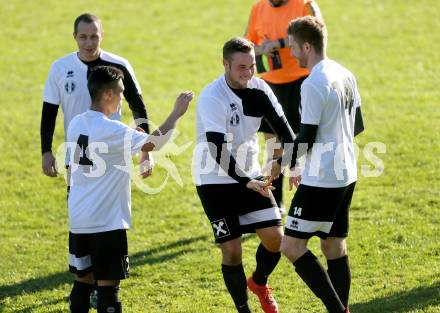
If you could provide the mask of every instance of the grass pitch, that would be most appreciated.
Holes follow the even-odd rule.
[[[157,123],[163,119],[180,90],[192,88],[196,93],[222,73],[221,46],[230,37],[243,34],[253,0],[195,1],[80,1],[1,1],[2,20],[0,50],[2,81],[0,85],[1,120],[0,127],[1,164],[0,179],[0,312],[68,312],[66,298],[70,291],[72,278],[67,271],[67,211],[65,205],[65,185],[62,177],[52,179],[42,176],[39,131],[43,87],[51,62],[77,48],[71,34],[74,17],[89,10],[101,17],[106,32],[102,48],[126,57],[132,63],[142,87],[150,117]],[[357,77],[363,99],[366,130],[358,139],[361,152],[369,142],[380,142],[386,144],[386,154],[375,152],[385,165],[383,174],[375,178],[361,176],[353,202],[349,246],[353,277],[350,310],[355,313],[440,313],[440,194],[439,170],[440,140],[440,38],[439,1],[423,1],[318,0],[329,29],[329,56],[352,70]],[[131,277],[122,283],[121,295],[125,312],[211,313],[234,312],[232,302],[223,284],[220,269],[220,254],[213,244],[209,223],[205,217],[191,181],[192,146],[177,156],[170,155],[182,180],[182,187],[171,176],[162,192],[149,196],[133,185],[133,229],[128,233],[131,262]],[[270,280],[282,312],[324,312],[323,307],[299,279],[291,265],[283,258]],[[178,146],[195,140],[195,104],[179,125]],[[246,273],[250,274],[255,265],[254,252],[258,241],[250,235],[244,242],[244,261]],[[153,177],[145,182],[152,188],[160,186],[166,178],[166,169],[157,166]],[[54,148],[63,142],[62,118],[58,116]],[[371,162],[361,153],[358,167],[372,168]],[[251,307],[258,313],[259,306],[255,297],[251,296]],[[125,106],[124,121],[130,122],[129,110]],[[318,253],[317,239],[311,241],[311,248]]]

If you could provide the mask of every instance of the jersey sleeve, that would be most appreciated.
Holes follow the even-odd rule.
[[[266,82],[262,81],[263,84],[262,87],[263,90],[269,99],[272,104],[272,105],[276,112],[280,117],[285,115],[282,107],[277,98],[272,90]]]
[[[133,85],[134,83],[134,88],[135,88],[138,94],[142,94],[141,88],[139,83],[135,75],[134,70],[130,63],[126,59],[125,67],[129,74],[130,74]]]
[[[129,153],[133,155],[139,152],[147,141],[149,137],[149,134],[137,131],[122,123],[117,121],[111,121],[114,123],[113,127],[115,127],[110,138],[106,140],[109,145],[109,152],[117,154],[125,153]]]
[[[46,102],[52,104],[59,105],[61,101],[60,92],[59,87],[57,82],[58,80],[58,73],[57,69],[56,64],[52,64],[51,68],[49,72],[47,80],[44,87],[43,96],[43,102]]]
[[[303,83],[301,87],[301,105],[302,109],[301,116],[301,123],[304,124],[319,125],[321,119],[321,115],[323,108],[324,102],[324,98],[312,84]]]
[[[263,117],[277,135],[282,143],[283,147],[285,143],[292,143],[295,137],[293,132],[284,114],[283,110],[276,97],[268,85],[264,81],[263,89],[254,89],[255,95],[257,96],[257,100],[253,102],[260,104],[259,105],[262,109]]]
[[[142,119],[144,121],[141,123],[137,123],[139,127],[143,128],[149,134],[148,118],[146,106],[142,97],[141,90],[140,86],[137,80],[132,67],[127,60],[123,68],[124,74],[124,80],[123,80],[125,88],[124,92],[124,96],[129,105],[133,115],[134,120]]]
[[[127,127],[126,132],[126,137],[131,138],[130,143],[130,150],[132,155],[139,153],[146,142],[150,136],[146,133],[140,132],[131,128]]]
[[[212,132],[225,133],[227,132],[226,125],[227,115],[227,111],[226,107],[213,97],[202,97],[198,99],[197,109],[197,113],[198,113],[205,132]]]
[[[354,78],[353,77],[354,83],[354,107],[356,108],[361,107],[361,98],[357,85],[356,79]]]

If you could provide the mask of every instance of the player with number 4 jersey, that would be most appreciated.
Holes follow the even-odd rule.
[[[126,231],[131,225],[131,193],[130,188],[131,156],[141,151],[148,153],[154,149],[160,149],[170,136],[169,132],[174,129],[177,121],[186,111],[193,96],[193,92],[184,92],[177,97],[174,109],[162,125],[150,135],[131,128],[120,122],[109,118],[119,109],[124,91],[123,72],[115,67],[97,66],[92,69],[87,85],[92,99],[91,109],[74,117],[68,127],[67,136],[70,154],[69,161],[71,172],[71,192],[68,200],[69,218],[69,269],[76,277],[69,299],[70,312],[89,312],[90,294],[95,280],[97,284],[97,309],[99,313],[109,312],[118,313],[122,312],[122,305],[118,297],[120,280],[129,277],[129,262]]]

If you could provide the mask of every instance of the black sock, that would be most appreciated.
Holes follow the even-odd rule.
[[[327,273],[311,251],[308,251],[293,263],[295,270],[312,291],[324,304],[329,312],[330,313],[345,313],[345,308],[338,296],[333,286]]]
[[[84,283],[79,281],[75,280],[69,298],[69,307],[71,313],[85,313],[89,312],[90,300],[90,295],[94,285]]]
[[[232,298],[237,309],[241,313],[250,313],[250,310],[248,306],[247,287],[246,278],[242,264],[234,266],[224,265],[222,263],[222,271],[225,284]]]
[[[261,242],[256,253],[256,264],[257,264],[255,272],[253,274],[253,279],[257,285],[263,285],[267,284],[268,277],[272,272],[280,260],[281,254],[280,252],[274,252],[276,253],[271,252],[264,247]]]
[[[97,313],[106,313],[110,312],[115,313],[122,313],[122,305],[118,298],[119,286],[97,286],[98,293],[97,306]]]
[[[327,260],[328,268],[327,272],[336,291],[341,301],[345,307],[348,307],[348,303],[350,287],[351,283],[351,274],[347,255],[340,258],[332,260]]]
[[[278,205],[278,207],[280,207],[284,204],[282,202],[282,198],[283,180],[284,176],[283,174],[279,174],[281,175],[276,179],[272,181],[272,186],[276,188],[276,189],[272,191],[274,197]]]

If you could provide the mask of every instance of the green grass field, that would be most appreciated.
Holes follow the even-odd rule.
[[[0,312],[68,312],[67,298],[73,277],[67,272],[67,210],[65,204],[65,185],[62,177],[51,179],[42,175],[39,132],[43,87],[51,62],[61,56],[77,49],[71,34],[74,17],[87,10],[101,16],[106,34],[102,48],[128,58],[134,67],[143,90],[150,117],[157,123],[163,119],[180,90],[191,89],[197,93],[222,72],[221,47],[229,37],[243,34],[252,0],[142,1],[51,1],[10,0],[0,2],[2,20],[0,50],[0,70],[3,78],[0,84],[1,121],[0,126]],[[402,0],[369,1],[320,0],[319,4],[329,27],[329,56],[350,68],[357,77],[362,95],[367,131],[357,139],[361,149],[370,142],[383,142],[387,153],[378,155],[384,163],[384,174],[375,178],[360,177],[352,208],[349,247],[353,275],[350,311],[357,313],[403,313],[440,313],[440,161],[440,31],[440,2],[431,0],[410,1]],[[233,304],[223,284],[220,269],[220,253],[213,243],[210,227],[199,202],[191,177],[192,146],[178,156],[171,156],[183,181],[183,187],[170,177],[165,189],[154,195],[145,194],[133,185],[133,227],[129,234],[131,277],[122,283],[121,295],[125,312],[213,313],[234,312]],[[324,308],[300,280],[284,257],[270,279],[282,313],[324,312]],[[195,139],[195,104],[178,127],[180,134],[176,141],[179,146]],[[244,262],[247,275],[253,270],[257,239],[250,235],[244,242]],[[161,186],[167,172],[158,165],[153,177],[144,182],[153,187]],[[58,116],[54,148],[63,142],[62,116]],[[358,166],[373,166],[361,153]],[[255,297],[251,296],[251,304],[255,312],[261,312]],[[318,241],[313,239],[310,246],[318,255]],[[125,107],[124,120],[130,122],[130,111]]]

